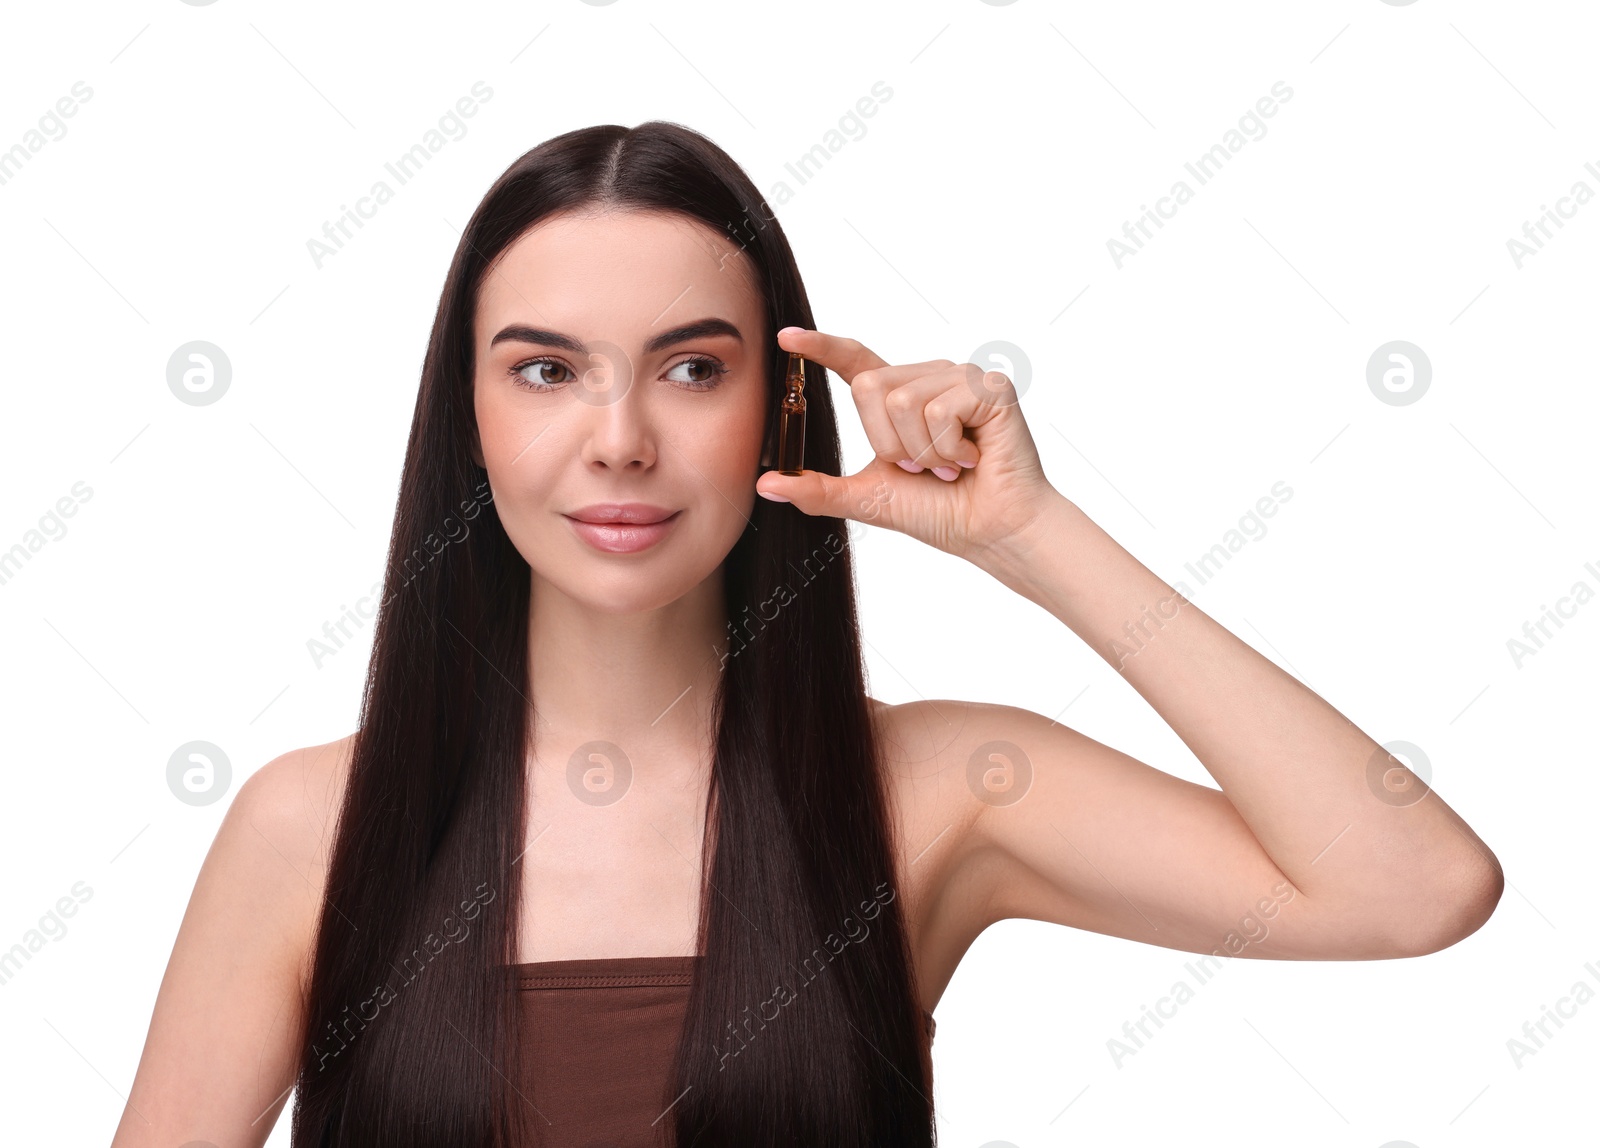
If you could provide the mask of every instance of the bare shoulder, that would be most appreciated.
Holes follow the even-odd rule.
[[[1006,716],[1017,712],[1007,707],[948,699],[926,700],[891,705],[869,698],[878,725],[881,761],[896,805],[910,827],[952,832],[969,829],[986,807],[980,776],[971,758],[989,742],[999,740],[1003,732],[1014,727]]]
[[[178,1143],[195,1127],[205,1127],[217,1142],[259,1145],[267,1138],[298,1068],[304,1024],[303,1006],[310,956],[352,738],[287,752],[261,766],[240,785],[200,867],[156,997],[147,1037],[113,1148],[131,1148]]]
[[[291,867],[308,879],[326,867],[348,776],[355,734],[328,743],[289,751],[263,765],[243,783],[229,813],[262,837]]]
[[[986,807],[981,798],[981,776],[975,783],[969,752],[987,740],[986,732],[1005,725],[982,704],[940,699],[890,705],[873,700],[871,705],[879,736],[880,758],[890,796],[900,880],[925,1007],[931,1010],[972,941],[997,918],[993,894],[995,861],[972,830]]]
[[[243,783],[228,816],[242,822],[235,831],[255,834],[301,880],[306,904],[314,910],[320,909],[325,876],[348,775],[355,734],[331,742],[289,751],[263,765]]]

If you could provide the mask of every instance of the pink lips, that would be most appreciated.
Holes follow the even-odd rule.
[[[681,512],[643,503],[603,503],[587,506],[565,516],[578,536],[595,548],[608,553],[635,553],[656,545],[671,529]]]

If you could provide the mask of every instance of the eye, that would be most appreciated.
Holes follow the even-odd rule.
[[[510,368],[510,375],[515,384],[536,391],[546,391],[553,390],[571,379],[567,378],[550,379],[547,372],[552,368],[565,372],[570,377],[576,377],[568,366],[559,359],[548,357],[541,357],[523,361]],[[533,378],[523,374],[529,367],[537,369]]]
[[[690,378],[679,378],[672,380],[692,390],[708,390],[718,385],[722,376],[728,373],[729,369],[718,360],[709,356],[696,356],[684,360],[673,366],[672,371],[677,371],[683,368],[691,368]]]

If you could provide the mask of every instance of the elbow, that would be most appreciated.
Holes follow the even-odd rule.
[[[1408,957],[1428,955],[1450,947],[1470,936],[1485,924],[1492,915],[1503,893],[1505,882],[1502,869],[1493,854],[1473,857],[1473,863],[1417,909],[1397,933],[1399,955]]]

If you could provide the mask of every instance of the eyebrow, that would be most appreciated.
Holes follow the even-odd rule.
[[[652,337],[644,346],[645,353],[653,353],[682,342],[717,336],[730,336],[743,343],[742,334],[734,324],[721,318],[705,318],[670,329]],[[576,353],[585,353],[586,349],[581,341],[562,333],[521,324],[512,324],[499,331],[490,341],[491,348],[503,341],[513,341],[558,347]]]

